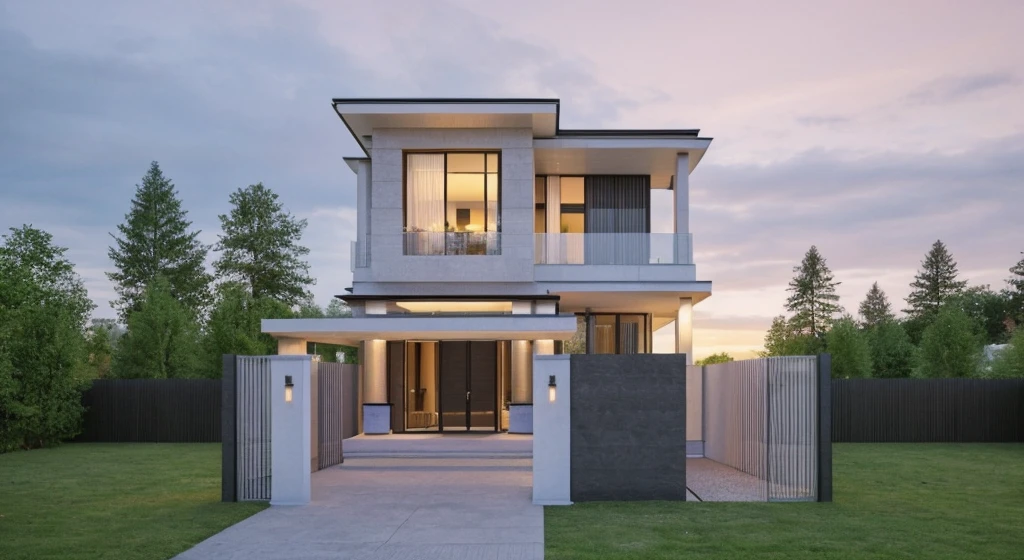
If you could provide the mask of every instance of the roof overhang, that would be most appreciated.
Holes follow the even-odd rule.
[[[576,316],[568,315],[498,315],[476,316],[387,316],[317,319],[262,319],[261,331],[277,338],[295,338],[313,342],[354,345],[362,341],[375,339],[392,340],[563,340],[571,338],[576,332]]]
[[[539,175],[633,174],[638,175],[651,175],[651,188],[669,188],[675,175],[678,154],[689,153],[689,172],[693,171],[710,145],[712,139],[680,134],[675,136],[654,133],[645,135],[640,131],[627,135],[599,134],[586,136],[578,135],[534,140],[535,162],[535,172]]]
[[[371,147],[373,130],[380,128],[531,128],[535,138],[554,137],[558,129],[559,100],[554,99],[511,98],[475,99],[439,98],[343,99],[338,98],[331,100],[334,109],[366,154]]]

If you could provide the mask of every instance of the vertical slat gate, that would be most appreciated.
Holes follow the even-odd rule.
[[[270,399],[270,358],[265,356],[238,356],[237,361],[237,371],[236,406],[238,420],[236,429],[238,450],[237,455],[237,497],[238,501],[257,500],[269,500],[271,484]]]
[[[338,363],[319,362],[318,367],[318,413],[317,434],[319,451],[318,468],[322,469],[343,463],[343,447],[345,410],[344,399],[345,369],[354,367]]]

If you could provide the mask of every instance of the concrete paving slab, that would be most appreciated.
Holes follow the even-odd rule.
[[[182,560],[205,559],[222,560],[258,560],[283,558],[444,559],[542,560],[544,531],[543,508],[532,504],[532,467],[530,458],[501,457],[477,458],[433,456],[417,457],[352,457],[347,439],[345,464],[312,474],[312,503],[306,506],[272,507],[217,534],[177,557]],[[442,442],[447,449],[459,448],[466,444]],[[522,442],[510,444],[498,441],[497,446],[514,447]]]

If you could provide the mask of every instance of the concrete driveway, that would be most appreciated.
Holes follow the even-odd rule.
[[[270,508],[231,527],[177,557],[182,560],[203,559],[239,559],[330,558],[343,559],[543,559],[544,533],[543,508],[531,504],[531,460],[527,458],[403,457],[357,457],[313,475],[313,502],[308,506]]]

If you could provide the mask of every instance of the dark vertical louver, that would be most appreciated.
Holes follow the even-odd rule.
[[[400,433],[405,431],[405,394],[404,390],[405,364],[405,341],[387,341],[387,347],[388,361],[387,365],[389,382],[389,401],[391,405],[391,427],[393,432]]]
[[[647,264],[649,260],[649,240],[646,234],[650,232],[650,176],[585,176],[585,221],[587,234],[634,234],[630,235],[595,235],[586,237],[586,264]]]

